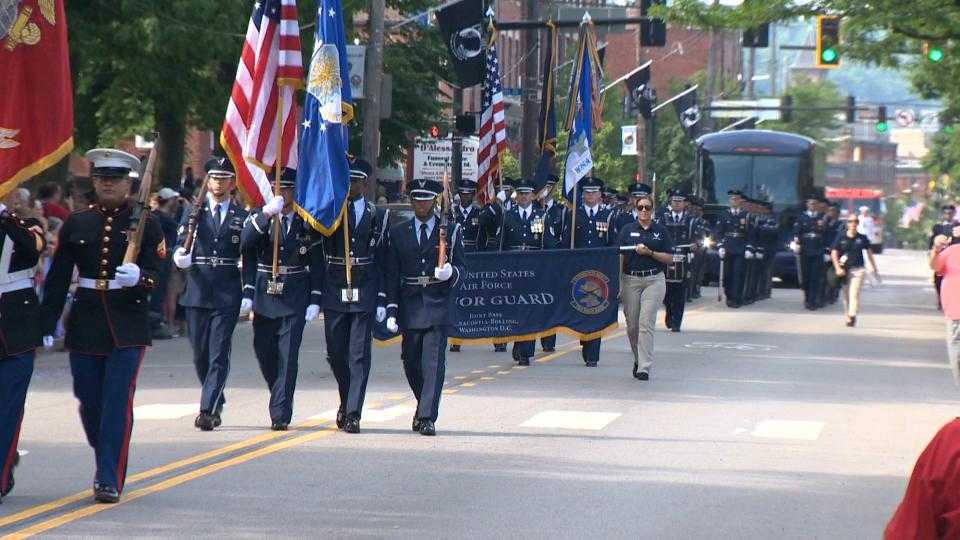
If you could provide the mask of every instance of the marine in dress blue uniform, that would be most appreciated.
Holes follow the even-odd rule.
[[[561,236],[561,246],[570,247],[572,237],[574,249],[580,249],[606,247],[615,244],[615,239],[611,236],[610,210],[601,208],[600,199],[603,182],[597,178],[585,178],[580,181],[580,189],[583,194],[583,204],[578,207],[575,226],[571,210],[567,209],[564,221],[565,226]],[[587,367],[597,367],[600,358],[601,338],[589,340],[581,340],[582,358]]]
[[[386,314],[385,273],[389,210],[378,208],[362,196],[373,167],[363,159],[350,158],[350,189],[346,213],[342,219],[346,221],[350,246],[345,246],[343,223],[329,236],[323,239],[322,298],[325,337],[328,354],[327,358],[337,382],[340,401],[337,417],[337,427],[349,433],[359,433],[361,415],[371,368],[371,345],[374,320],[384,321]],[[351,264],[351,282],[347,282],[346,259],[349,255]]]
[[[185,308],[185,316],[195,369],[201,386],[199,413],[194,422],[195,427],[203,431],[210,431],[222,424],[221,415],[225,400],[224,388],[230,371],[233,334],[241,311],[249,313],[251,300],[243,307],[242,296],[244,285],[253,286],[256,275],[256,261],[249,261],[241,266],[241,234],[249,212],[230,201],[235,184],[235,173],[231,162],[225,157],[213,157],[205,164],[207,193],[196,209],[196,217],[187,214],[179,231],[178,246],[173,255],[174,263],[185,272],[185,289],[178,303]],[[183,246],[191,229],[195,231],[190,252]]]
[[[741,208],[743,193],[737,189],[728,191],[730,207],[719,215],[715,231],[715,236],[718,240],[718,250],[724,266],[724,286],[727,306],[737,308],[743,306],[743,294],[745,274],[745,255],[749,230],[747,212]]]
[[[413,430],[427,436],[435,435],[444,376],[447,339],[452,323],[450,297],[465,269],[459,226],[450,221],[446,229],[447,252],[448,262],[441,267],[437,267],[442,226],[434,211],[435,202],[443,187],[438,181],[418,179],[411,184],[410,194],[415,214],[415,218],[393,226],[390,230],[387,281],[387,329],[393,332],[401,331],[403,338],[401,353],[405,375],[417,402],[417,409],[412,423]]]
[[[244,286],[244,297],[253,301],[254,350],[260,369],[270,393],[269,412],[272,430],[285,431],[291,423],[299,362],[299,352],[305,323],[317,319],[320,313],[323,258],[320,236],[293,210],[293,191],[295,184],[296,170],[284,168],[281,181],[281,194],[275,196],[261,209],[249,215],[241,235],[241,249],[244,254],[244,261],[256,261],[257,273],[255,286]],[[273,255],[273,220],[280,220],[280,234],[277,281],[283,285],[278,292],[272,275]]]
[[[133,422],[133,406],[137,377],[146,348],[151,342],[148,314],[150,293],[155,287],[162,260],[167,256],[161,227],[151,218],[147,219],[137,263],[123,263],[128,241],[128,231],[137,213],[128,199],[131,187],[130,171],[139,168],[140,160],[134,156],[117,150],[95,149],[85,155],[92,163],[91,173],[97,199],[95,204],[71,214],[61,227],[57,250],[45,280],[42,313],[44,340],[49,343],[62,313],[75,268],[80,276],[66,325],[65,347],[69,352],[74,392],[80,403],[80,416],[87,439],[95,454],[94,496],[99,503],[117,503],[124,487]]]
[[[546,225],[544,212],[533,204],[533,193],[535,186],[532,180],[526,179],[520,179],[516,184],[516,199],[514,207],[505,214],[501,241],[504,251],[538,251],[543,249],[545,245],[545,234],[549,234]],[[513,358],[520,366],[529,366],[535,351],[535,340],[515,341],[512,351]]]
[[[40,254],[45,246],[42,226],[36,219],[20,217],[17,210],[0,203],[0,502],[14,487],[14,469],[19,461],[17,449],[28,387],[33,373],[35,349],[41,344],[40,316],[39,305],[33,284]],[[19,198],[15,193],[10,199]]]
[[[826,223],[823,216],[818,210],[819,200],[816,195],[810,195],[806,202],[807,210],[799,215],[794,225],[793,231],[795,244],[799,250],[802,279],[801,287],[804,294],[804,305],[806,309],[813,310],[821,308],[820,289],[823,276],[825,252],[824,235],[826,231]]]
[[[484,211],[484,208],[475,203],[475,199],[477,187],[477,183],[468,179],[462,179],[457,188],[460,203],[452,205],[450,211],[452,219],[459,225],[463,240],[464,253],[473,253],[484,250],[487,244],[486,231],[481,222],[481,215]],[[458,344],[451,344],[449,351],[458,353],[462,347]]]
[[[693,217],[686,211],[687,195],[678,189],[670,192],[671,207],[670,211],[663,215],[659,223],[668,231],[672,240],[672,253],[674,257],[673,263],[666,266],[666,294],[664,298],[665,314],[665,326],[673,332],[679,332],[682,322],[688,290],[689,270],[694,254],[693,248],[695,243],[695,223]]]

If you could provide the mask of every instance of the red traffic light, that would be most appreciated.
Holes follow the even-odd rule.
[[[430,130],[430,134],[432,138],[438,138],[440,134],[440,132],[438,126],[434,125],[433,125]]]

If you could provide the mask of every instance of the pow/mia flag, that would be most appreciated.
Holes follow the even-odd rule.
[[[437,12],[437,18],[442,35],[447,46],[453,67],[462,86],[473,86],[481,83],[484,73],[483,6],[482,0],[463,0],[445,7]]]
[[[673,102],[680,123],[689,139],[695,139],[700,130],[701,122],[701,112],[698,105],[697,94],[696,89],[685,94]]]
[[[646,119],[650,119],[652,115],[652,109],[656,102],[656,91],[650,84],[651,72],[649,62],[648,65],[637,71],[627,78],[625,82],[627,89],[630,102],[630,109],[638,112]]]

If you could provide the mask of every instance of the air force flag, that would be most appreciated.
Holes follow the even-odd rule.
[[[347,124],[353,117],[352,99],[350,85],[344,83],[342,76],[349,73],[344,36],[345,35],[340,0],[319,0],[314,50],[308,76],[299,153],[300,159],[295,195],[298,213],[315,229],[328,236],[336,230],[344,210],[349,189],[349,165],[347,160],[348,138]]]
[[[594,164],[591,152],[591,148],[594,129],[598,127],[602,119],[602,98],[600,94],[600,84],[602,74],[596,49],[596,41],[592,23],[587,18],[580,28],[580,45],[578,53],[578,63],[571,79],[571,99],[566,122],[570,131],[564,174],[564,190],[569,201],[574,199],[573,191],[580,180],[590,174]]]

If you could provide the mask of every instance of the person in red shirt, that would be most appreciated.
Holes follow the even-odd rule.
[[[903,499],[885,530],[884,540],[912,540],[955,539],[960,538],[960,418],[948,422],[933,438],[918,459],[910,479]]]
[[[62,197],[62,189],[57,183],[46,183],[39,188],[37,199],[41,202],[43,210],[43,217],[47,218],[52,217],[56,217],[65,222],[70,213],[61,203]]]

